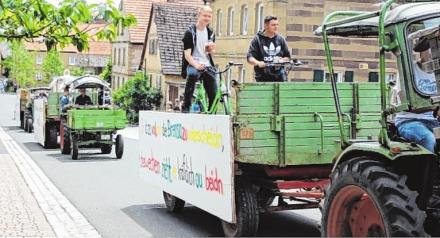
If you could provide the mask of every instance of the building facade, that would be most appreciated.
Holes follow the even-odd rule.
[[[232,70],[228,76],[242,82],[254,82],[253,67],[246,63],[246,54],[252,39],[258,31],[263,29],[264,17],[270,15],[277,16],[280,23],[279,33],[286,38],[292,57],[308,62],[308,64],[294,69],[289,75],[289,81],[309,81],[324,82],[329,81],[329,75],[326,68],[324,47],[321,35],[317,36],[313,33],[321,24],[325,16],[334,11],[347,10],[367,11],[378,10],[379,7],[376,0],[363,1],[357,0],[313,0],[309,1],[291,0],[215,0],[210,4],[214,11],[213,25],[216,30],[217,40],[217,50],[215,58],[217,64],[221,66],[232,60],[245,63],[244,67]],[[377,41],[373,39],[353,39],[336,37],[330,39],[335,67],[335,76],[339,82],[364,81],[378,81],[378,52]],[[397,71],[394,63],[390,62],[386,65],[390,77],[395,77]]]
[[[186,80],[181,77],[181,67],[183,52],[183,45],[182,40],[184,33],[190,25],[196,23],[198,10],[204,3],[196,0],[192,1],[175,0],[162,3],[154,3],[153,14],[153,22],[149,34],[145,39],[145,44],[146,50],[143,64],[145,72],[149,75],[152,87],[160,89],[164,98],[163,105],[167,102],[172,102],[174,105],[176,100],[180,101],[183,94]]]

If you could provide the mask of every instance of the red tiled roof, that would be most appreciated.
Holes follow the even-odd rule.
[[[129,41],[132,43],[144,43],[145,36],[148,25],[152,4],[154,2],[163,2],[167,0],[121,0],[122,12],[125,14],[131,14],[137,19],[137,24],[128,28],[129,36]]]

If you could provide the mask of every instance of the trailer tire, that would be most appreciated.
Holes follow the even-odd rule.
[[[225,236],[230,237],[256,236],[258,229],[259,223],[259,219],[258,202],[257,195],[251,184],[243,181],[237,180],[235,184],[235,199],[236,215],[237,223],[233,224],[223,221],[222,220],[222,225],[223,231]]]
[[[112,150],[112,145],[110,144],[105,144],[101,145],[101,150],[102,154],[110,154]]]
[[[72,160],[77,160],[78,158],[78,152],[79,148],[78,147],[78,143],[77,138],[73,137],[71,138],[72,152]]]
[[[122,135],[117,135],[115,141],[115,149],[116,157],[117,159],[121,159],[123,155],[124,149],[124,141]]]
[[[63,140],[60,144],[61,153],[65,155],[69,155],[71,152],[71,146],[69,129],[67,127],[63,122],[60,126],[60,140]]]
[[[349,160],[338,165],[332,173],[330,177],[331,182],[325,192],[325,198],[322,209],[322,220],[321,233],[323,237],[362,236],[426,236],[423,225],[426,215],[417,207],[416,200],[418,193],[409,189],[406,184],[406,176],[401,176],[392,172],[386,167],[384,163],[364,157],[357,157]]]
[[[179,213],[183,211],[185,203],[185,201],[170,194],[164,191],[163,190],[163,195],[165,203],[166,206],[168,211],[174,213]]]
[[[45,133],[45,148],[48,149],[56,148],[57,144],[57,129],[55,125],[48,123],[46,124]]]
[[[26,128],[27,126],[27,131],[28,133],[32,133],[33,131],[33,120],[30,118],[28,118],[26,124],[27,124]]]

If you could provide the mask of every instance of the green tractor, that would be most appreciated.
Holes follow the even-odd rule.
[[[23,128],[26,132],[31,133],[33,132],[33,120],[34,122],[33,116],[34,114],[33,109],[34,111],[33,105],[35,100],[48,98],[47,97],[48,93],[49,93],[50,89],[46,87],[38,87],[34,88],[29,88],[28,91],[27,101],[25,107],[23,117],[24,128]]]
[[[124,145],[122,136],[117,134],[117,130],[123,129],[126,125],[126,118],[125,111],[116,107],[111,104],[111,90],[108,83],[94,76],[84,76],[75,79],[66,85],[69,89],[69,100],[70,104],[66,105],[61,111],[60,138],[60,148],[62,154],[71,154],[73,160],[77,160],[79,155],[79,148],[99,148],[103,154],[111,154],[113,143],[115,146],[115,154],[118,159],[122,158]],[[87,105],[78,105],[77,98],[79,90],[85,90],[87,95],[91,98],[91,103]]]
[[[326,189],[322,207],[322,236],[426,236],[427,232],[433,235],[439,235],[439,224],[438,177],[439,166],[438,161],[439,149],[434,153],[415,143],[406,140],[400,136],[393,120],[396,113],[410,112],[415,113],[431,112],[440,105],[440,91],[435,89],[436,81],[419,80],[420,63],[420,48],[422,37],[427,30],[438,29],[435,38],[438,43],[440,20],[440,2],[412,3],[394,6],[394,0],[390,0],[382,4],[380,11],[374,12],[335,12],[326,17],[322,25],[315,33],[322,34],[324,42],[339,127],[343,128],[343,115],[337,82],[333,76],[334,70],[328,36],[368,38],[377,38],[379,43],[380,89],[380,102],[381,108],[380,131],[378,140],[369,141],[349,139],[341,128],[340,133],[341,151],[333,161],[334,166],[330,175],[330,183]],[[396,60],[399,71],[399,82],[401,89],[399,93],[400,104],[393,106],[387,102],[388,95],[385,69],[386,65],[387,53]],[[432,51],[438,52],[438,45],[431,43]],[[429,61],[438,65],[438,54],[437,61]],[[431,78],[435,77],[431,69]],[[437,86],[440,84],[437,76]],[[427,75],[430,71],[424,70]]]

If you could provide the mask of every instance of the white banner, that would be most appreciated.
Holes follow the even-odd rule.
[[[233,183],[233,163],[231,122],[229,116],[219,115],[212,115],[172,113],[151,111],[141,111],[139,119],[139,172],[141,177],[151,184],[224,220],[231,223],[235,223]]]
[[[42,98],[38,99],[34,99],[33,106],[33,123],[34,137],[39,144],[43,146],[44,146],[45,140],[45,126],[46,118],[45,114],[46,112],[45,108],[46,100],[45,98]]]

